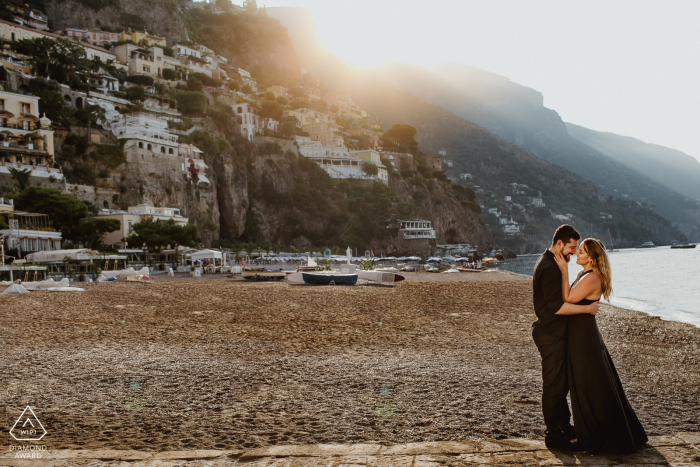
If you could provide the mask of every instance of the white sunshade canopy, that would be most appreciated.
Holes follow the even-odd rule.
[[[69,250],[64,250],[46,251],[31,253],[24,258],[29,262],[37,263],[60,262],[67,258],[71,260],[82,260],[99,259],[99,254],[95,251],[87,249],[73,249]]]
[[[191,254],[191,260],[214,259],[221,259],[223,255],[221,251],[219,251],[206,249],[195,252]]]

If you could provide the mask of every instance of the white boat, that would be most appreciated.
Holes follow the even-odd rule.
[[[405,276],[395,273],[376,270],[358,270],[357,273],[358,277],[365,280],[382,283],[390,283],[399,282],[405,280]]]
[[[649,241],[648,241],[637,247],[635,248],[655,248],[656,246],[653,242]]]
[[[383,272],[398,273],[399,271],[397,268],[393,267],[385,267],[383,268],[378,268],[374,269],[374,271]]]
[[[451,268],[447,270],[442,272],[443,274],[448,273],[459,273],[460,271],[454,268]]]

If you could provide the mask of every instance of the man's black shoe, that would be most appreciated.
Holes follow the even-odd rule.
[[[558,438],[556,439],[545,439],[545,444],[548,449],[552,449],[566,451],[580,451],[578,444],[571,443],[569,439]]]
[[[573,426],[569,424],[562,426],[561,429],[563,433],[565,438],[570,440],[576,438],[576,435],[575,430]]]

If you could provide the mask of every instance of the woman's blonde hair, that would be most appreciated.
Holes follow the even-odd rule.
[[[600,240],[592,238],[588,238],[583,240],[580,245],[592,260],[592,269],[597,274],[601,281],[602,287],[602,296],[608,301],[613,291],[612,288],[612,281],[611,270],[608,256],[604,245]]]

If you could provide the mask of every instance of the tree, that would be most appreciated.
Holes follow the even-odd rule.
[[[165,68],[164,70],[163,68],[162,74],[163,78],[170,81],[176,81],[178,78],[178,73],[173,69],[169,68]]]
[[[254,92],[251,86],[247,84],[242,87],[241,92],[242,92],[247,95],[251,95]]]
[[[416,128],[406,124],[396,124],[384,134],[390,138],[398,142],[406,152],[413,152],[417,150],[418,144],[414,138],[417,133]]]
[[[377,165],[369,163],[365,163],[364,165],[363,163],[362,171],[366,174],[372,176],[376,176],[378,173],[379,169]]]
[[[184,226],[179,225],[172,219],[165,221],[158,220],[154,221],[151,217],[148,217],[133,225],[134,233],[127,238],[127,242],[131,245],[141,245],[145,243],[150,249],[156,252],[160,252],[165,246],[176,244],[191,247],[196,246],[200,241],[197,228],[194,224],[188,224]]]
[[[78,109],[74,114],[74,118],[78,124],[82,125],[87,127],[93,125],[97,125],[100,123],[105,121],[105,109],[98,105],[85,105],[82,109]]]
[[[274,119],[278,121],[282,118],[284,112],[280,104],[276,101],[263,101],[261,104],[261,109],[259,114],[261,118],[268,119]]]
[[[16,181],[17,187],[20,192],[29,186],[30,186],[31,170],[29,169],[24,169],[20,170],[13,167],[8,167],[11,177]]]
[[[100,241],[100,239],[103,234],[113,232],[121,228],[121,221],[115,219],[95,217],[88,217],[80,220],[79,225],[79,229],[80,233],[85,240],[88,248],[92,249],[95,244]]]
[[[132,75],[125,78],[125,81],[131,83],[138,85],[145,86],[152,86],[154,83],[154,78],[146,75]]]
[[[75,110],[71,107],[67,105],[61,92],[61,88],[58,82],[42,78],[36,78],[29,81],[28,85],[30,93],[39,98],[39,112],[43,114],[52,121],[52,124],[62,126],[68,128],[73,124],[73,117]]]
[[[14,198],[15,209],[23,211],[48,214],[54,228],[61,230],[63,238],[76,243],[80,239],[79,221],[88,216],[88,209],[87,205],[71,194],[64,193],[59,190],[35,186],[28,186]]]
[[[288,105],[288,101],[289,102],[287,98],[283,96],[278,96],[276,100],[281,106],[285,106]]]
[[[26,56],[26,60],[31,66],[34,73],[38,76],[47,77],[72,86],[82,83],[79,74],[88,72],[91,67],[90,61],[86,57],[86,53],[83,47],[69,40],[61,38],[54,40],[47,37],[42,37],[31,39],[23,39],[10,43],[16,52]]]
[[[144,88],[140,86],[134,86],[127,88],[124,92],[128,100],[132,101],[144,101],[146,97],[146,93]]]
[[[204,112],[207,107],[207,96],[201,92],[179,91],[174,94],[174,97],[177,102],[178,110],[184,114],[196,114]]]
[[[193,74],[192,74],[188,77],[187,86],[187,90],[192,91],[200,92],[203,91],[204,86],[201,80],[200,80]]]

